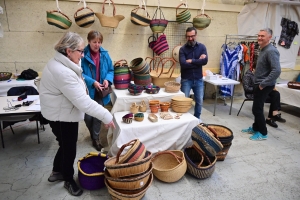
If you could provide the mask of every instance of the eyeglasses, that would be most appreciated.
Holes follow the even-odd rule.
[[[80,52],[81,56],[82,54],[83,56],[84,50],[81,50],[77,49],[76,51]]]
[[[193,38],[197,35],[192,35],[190,36],[186,36],[186,38]]]

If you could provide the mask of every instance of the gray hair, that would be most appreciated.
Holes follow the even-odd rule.
[[[273,32],[272,29],[268,28],[264,28],[264,29],[259,30],[262,31],[266,32],[270,35],[272,36]]]
[[[73,32],[66,32],[62,38],[60,40],[55,46],[54,49],[59,52],[65,55],[66,55],[66,49],[69,48],[74,51],[77,50],[78,46],[84,42],[83,38],[78,34]]]

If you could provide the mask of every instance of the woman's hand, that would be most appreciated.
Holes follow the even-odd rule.
[[[105,128],[107,129],[111,128],[115,129],[115,125],[113,121],[112,120],[109,124],[105,124]]]
[[[98,82],[96,80],[93,84],[93,85],[97,91],[102,91],[103,86]]]
[[[104,80],[102,86],[103,87],[104,85],[104,88],[108,88],[109,84],[110,83],[106,80]]]

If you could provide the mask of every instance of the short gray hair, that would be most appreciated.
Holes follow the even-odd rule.
[[[60,40],[55,46],[54,49],[59,52],[65,55],[66,55],[66,49],[69,48],[74,51],[77,50],[78,46],[84,42],[83,38],[78,34],[74,32],[66,32],[62,38]]]
[[[272,29],[268,28],[264,28],[264,29],[259,30],[262,31],[266,32],[270,35],[272,36],[273,32]]]

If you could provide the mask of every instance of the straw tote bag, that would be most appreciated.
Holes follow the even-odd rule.
[[[57,8],[57,10],[47,11],[46,10],[47,23],[50,25],[52,25],[57,27],[61,29],[69,29],[72,24],[72,22],[67,15],[63,14],[60,9],[58,4],[58,0],[56,0]]]
[[[77,25],[83,28],[87,28],[91,26],[94,23],[95,19],[93,10],[90,8],[85,6],[81,8],[80,8],[76,11],[74,15],[75,21]],[[83,11],[87,11],[80,15],[78,15],[78,11],[79,12],[85,10]],[[85,4],[85,1],[84,2]]]
[[[111,0],[104,0],[103,4],[102,5],[102,13],[95,13],[96,17],[98,18],[102,27],[116,28],[118,26],[119,22],[123,20],[125,17],[122,15],[116,15],[116,9],[113,1]],[[106,1],[110,1],[112,3],[113,7],[113,16],[107,16],[103,13],[105,13],[105,3]]]

